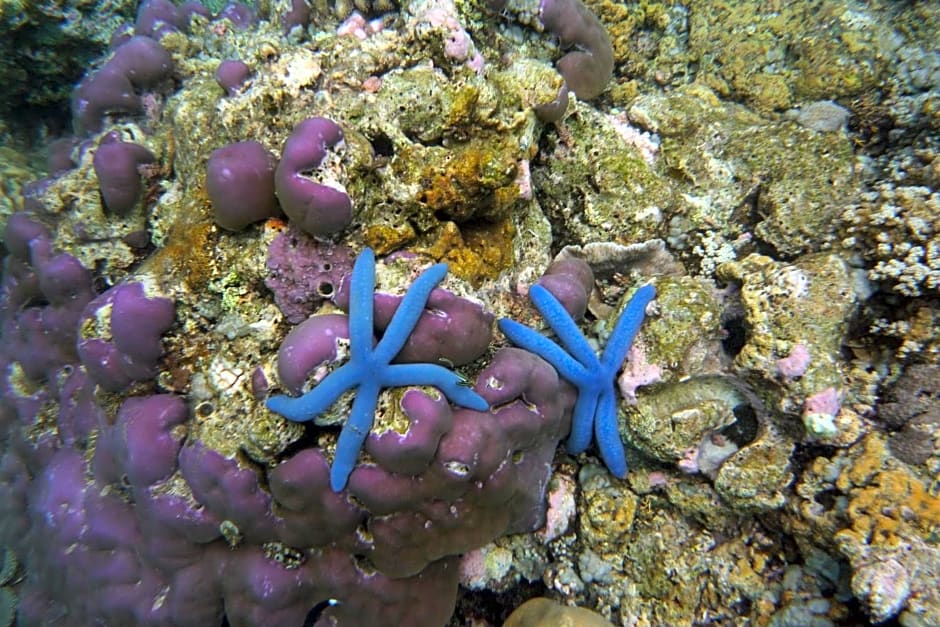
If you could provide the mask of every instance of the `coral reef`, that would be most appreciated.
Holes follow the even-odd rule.
[[[940,179],[940,12],[935,3],[813,1],[758,3],[487,0],[180,2],[145,0],[135,7],[112,3],[6,4],[0,10],[8,88],[0,99],[0,216],[3,262],[0,302],[0,624],[271,625],[477,625],[558,623],[819,625],[940,623],[937,480],[940,464],[937,190]]]

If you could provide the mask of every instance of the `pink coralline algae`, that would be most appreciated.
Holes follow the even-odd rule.
[[[804,404],[804,413],[819,413],[834,416],[839,413],[841,404],[838,391],[834,387],[829,387],[822,391],[808,397]]]
[[[273,294],[275,303],[290,323],[297,324],[310,316],[324,300],[334,300],[344,277],[352,270],[352,252],[346,247],[317,241],[292,226],[274,238],[269,246],[266,264],[268,274],[264,283]]]
[[[791,350],[788,356],[777,360],[775,364],[778,374],[788,379],[792,379],[802,376],[806,372],[811,360],[810,354],[806,346],[801,343],[797,343]]]
[[[623,397],[627,403],[636,404],[637,400],[636,392],[638,388],[662,381],[663,371],[661,366],[649,363],[646,358],[646,353],[640,345],[634,345],[629,348],[623,370],[616,381]]]

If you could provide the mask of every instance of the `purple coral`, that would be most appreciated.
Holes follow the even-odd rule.
[[[312,608],[323,607],[318,624],[443,625],[453,610],[457,588],[457,555],[506,533],[531,529],[543,521],[545,491],[557,442],[568,432],[573,393],[544,361],[524,351],[503,348],[476,380],[475,388],[495,409],[487,412],[457,410],[427,390],[409,389],[390,395],[385,409],[398,413],[397,430],[374,431],[365,442],[372,459],[352,471],[348,493],[336,493],[330,488],[328,450],[315,446],[300,448],[272,466],[245,464],[236,453],[224,454],[199,441],[196,423],[182,398],[164,394],[116,399],[96,392],[96,385],[113,385],[116,369],[128,375],[160,358],[160,335],[173,320],[173,304],[147,295],[139,283],[122,284],[93,299],[91,275],[75,258],[54,251],[50,231],[24,214],[12,215],[3,240],[7,250],[0,303],[0,541],[22,557],[27,578],[20,584],[18,618],[23,624],[130,624],[148,626],[302,624]],[[489,327],[488,318],[474,310],[475,304],[444,293],[442,307]],[[80,354],[93,345],[106,347],[111,359],[106,365]],[[300,371],[313,360],[298,354]]]
[[[101,386],[110,391],[120,391],[133,382],[152,378],[156,373],[157,362],[162,355],[161,337],[174,320],[175,308],[171,300],[159,297],[148,298],[141,283],[131,282],[118,285],[105,292],[89,303],[83,314],[82,336],[78,342],[78,353],[84,366],[92,378]]]
[[[348,491],[373,515],[368,524],[371,539],[369,557],[382,573],[405,577],[421,571],[429,562],[478,547],[503,534],[532,530],[544,523],[545,507],[544,495],[557,442],[567,433],[574,397],[567,385],[560,383],[554,369],[538,357],[516,348],[501,349],[479,375],[474,389],[496,409],[484,413],[468,409],[451,410],[449,428],[442,434],[440,413],[446,408],[403,397],[402,409],[413,420],[427,419],[439,426],[428,430],[428,450],[437,438],[441,438],[424,472],[405,475],[386,469],[385,463],[398,465],[398,461],[382,459],[388,448],[376,431],[367,439],[369,450],[379,455],[374,463],[357,466],[350,475]],[[423,529],[419,534],[412,527],[416,524]]]
[[[278,352],[277,369],[279,378],[283,386],[296,395],[305,391],[305,385],[310,374],[316,370],[339,360],[342,353],[341,343],[349,340],[349,326],[347,316],[336,314],[326,314],[311,317],[293,329],[285,338]],[[323,379],[322,375],[316,379]]]
[[[190,19],[195,13],[210,18],[210,12],[199,2],[189,1],[178,7],[168,0],[144,0],[139,6],[135,24],[135,30],[136,34],[159,40],[164,35],[171,32],[183,32],[187,30]]]
[[[583,260],[574,256],[554,261],[536,283],[547,289],[562,305],[575,320],[582,318],[586,311],[589,298],[594,286],[594,275],[589,265]]]
[[[188,420],[188,410],[185,402],[177,396],[164,394],[129,398],[119,408],[114,424],[103,427],[99,433],[95,450],[95,475],[100,482],[120,484],[126,482],[136,490],[143,491],[155,483],[168,478],[177,469],[177,457],[182,444],[184,433],[176,428]]]
[[[564,46],[572,46],[578,48],[564,55],[557,63],[557,68],[562,75],[569,90],[573,91],[582,99],[591,99],[597,96],[603,91],[613,72],[614,61],[613,50],[607,31],[593,12],[579,0],[541,0],[539,18],[545,28],[559,37],[560,43]]]
[[[140,198],[143,188],[140,170],[141,165],[152,163],[156,158],[147,148],[135,143],[122,141],[117,133],[112,131],[102,138],[93,156],[93,165],[97,176],[104,209],[111,214],[122,216],[130,212],[136,205]]]
[[[292,226],[274,238],[269,246],[266,264],[268,272],[265,284],[274,294],[275,302],[288,321],[295,324],[301,322],[314,312],[323,301],[335,299],[343,278],[352,270],[352,255],[350,249],[344,246],[318,242]]]
[[[75,360],[75,345],[77,324],[82,311],[93,295],[91,275],[72,255],[54,252],[48,230],[42,225],[23,214],[14,214],[9,218],[3,242],[11,254],[4,263],[3,284],[3,302],[5,315],[2,328],[4,351],[13,361],[17,362],[28,377],[36,381],[44,381],[55,376],[59,369]]]
[[[258,21],[258,17],[256,11],[249,5],[237,2],[230,2],[224,7],[216,17],[216,20],[226,19],[230,21],[235,29],[239,31],[243,31],[248,29]]]
[[[215,221],[225,229],[233,231],[240,230],[255,222],[280,215],[274,191],[275,158],[258,142],[252,140],[230,144],[212,152],[207,163],[206,189],[213,206]]]
[[[480,304],[458,296],[444,289],[436,288],[431,293],[425,309],[412,333],[394,360],[399,363],[444,361],[453,365],[464,365],[480,357],[489,345],[492,338],[494,316]],[[401,296],[377,293],[374,299],[375,325],[380,332],[385,330],[402,300]],[[348,290],[345,281],[335,300],[336,304],[344,309],[348,309]]]
[[[565,82],[554,100],[536,107],[536,115],[545,122],[556,122],[565,114],[569,100],[569,92],[575,92],[579,99],[590,100],[601,94],[612,76],[614,65],[614,52],[608,33],[596,15],[579,0],[541,0],[538,18],[544,28],[558,37],[561,46],[574,49],[566,53],[557,63],[557,68]],[[507,8],[508,0],[489,0],[489,7],[496,12],[502,12]]]
[[[401,410],[409,420],[407,432],[401,433],[393,429],[374,434],[366,441],[366,450],[389,471],[406,475],[416,475],[426,471],[434,457],[441,439],[453,426],[453,413],[446,399],[441,395],[433,396],[414,387],[403,392],[399,403]]]
[[[245,83],[251,75],[251,70],[247,64],[242,61],[235,59],[228,59],[220,63],[216,71],[215,76],[217,83],[221,86],[228,96],[235,96],[240,92]]]
[[[139,6],[134,26],[135,34],[157,39],[165,33],[178,31],[180,19],[178,13],[178,7],[169,0],[144,0]]]
[[[72,96],[72,106],[73,122],[77,133],[97,132],[101,130],[106,115],[113,113],[138,113],[142,111],[142,104],[136,89],[152,88],[169,75],[173,68],[172,60],[168,52],[158,43],[151,38],[137,35],[127,40],[116,48],[111,58],[96,72],[85,77],[74,90]]]
[[[311,9],[305,0],[291,0],[291,8],[282,17],[282,26],[286,35],[296,28],[304,28],[309,24],[311,15]]]
[[[313,180],[305,174],[320,168],[329,151],[343,143],[343,131],[334,121],[320,117],[312,117],[298,123],[284,144],[283,153],[275,174],[275,184],[277,196],[285,213],[302,231],[315,236],[331,235],[348,226],[352,218],[352,205],[348,194],[337,183],[327,184]]]
[[[397,363],[427,362],[434,363],[441,361],[454,365],[463,365],[478,359],[486,350],[492,339],[494,317],[481,303],[460,297],[445,289],[437,288],[431,292],[424,311],[401,351],[394,357]],[[377,331],[384,332],[402,300],[401,296],[377,292],[374,298],[374,321]],[[341,308],[348,311],[349,305],[349,281],[342,281],[333,301]]]
[[[71,169],[77,165],[72,156],[73,149],[80,143],[77,138],[70,136],[65,136],[50,142],[47,148],[47,169],[50,174],[54,176]]]

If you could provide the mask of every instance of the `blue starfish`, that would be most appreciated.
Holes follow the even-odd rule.
[[[461,376],[439,365],[425,363],[391,364],[391,360],[399,353],[419,320],[431,292],[447,273],[447,264],[437,264],[422,273],[405,294],[379,342],[373,347],[373,300],[375,284],[375,259],[372,249],[365,249],[358,257],[353,267],[349,308],[350,360],[332,372],[310,391],[300,397],[275,396],[267,400],[267,407],[291,421],[308,422],[325,411],[347,390],[359,388],[348,418],[343,426],[338,440],[330,477],[331,487],[337,493],[344,488],[366,437],[371,429],[380,391],[385,388],[418,385],[436,386],[453,403],[479,411],[488,411],[488,403],[470,388]]]
[[[576,386],[578,395],[573,412],[572,427],[567,446],[570,454],[580,454],[590,444],[592,429],[602,458],[611,473],[621,479],[626,475],[627,469],[624,447],[619,435],[614,380],[627,352],[643,321],[646,307],[655,296],[655,288],[650,285],[643,286],[633,295],[618,320],[599,360],[575,322],[557,299],[546,288],[534,284],[529,291],[530,298],[560,340],[563,348],[540,333],[524,325],[506,318],[500,320],[499,327],[512,342],[538,355],[547,361],[558,371],[560,376]]]

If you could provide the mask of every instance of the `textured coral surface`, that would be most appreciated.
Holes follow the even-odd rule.
[[[426,625],[473,626],[506,624],[725,625],[940,625],[940,196],[940,12],[937,3],[835,0],[623,3],[606,0],[267,0],[249,5],[148,0],[134,6],[119,2],[1,3],[0,222],[3,260],[0,307],[0,625]],[[343,370],[354,348],[403,346],[382,362],[382,389]],[[330,404],[290,420],[268,409],[270,399],[305,396],[320,387]],[[643,321],[621,364],[601,359],[621,319]],[[375,293],[358,294],[350,272],[366,248],[375,251]],[[588,365],[591,351],[603,368],[567,376],[537,355],[569,352]],[[406,295],[425,271],[443,262],[447,276],[417,305]],[[486,402],[469,409],[430,384],[429,371]],[[513,345],[495,322],[506,318],[527,326],[531,352]],[[593,388],[606,390],[603,420],[583,421]],[[535,307],[548,292],[569,315],[546,320]],[[620,479],[605,465],[619,439],[629,471]],[[368,412],[348,421],[361,389],[376,393]],[[348,467],[348,482],[330,484],[337,459]]]

